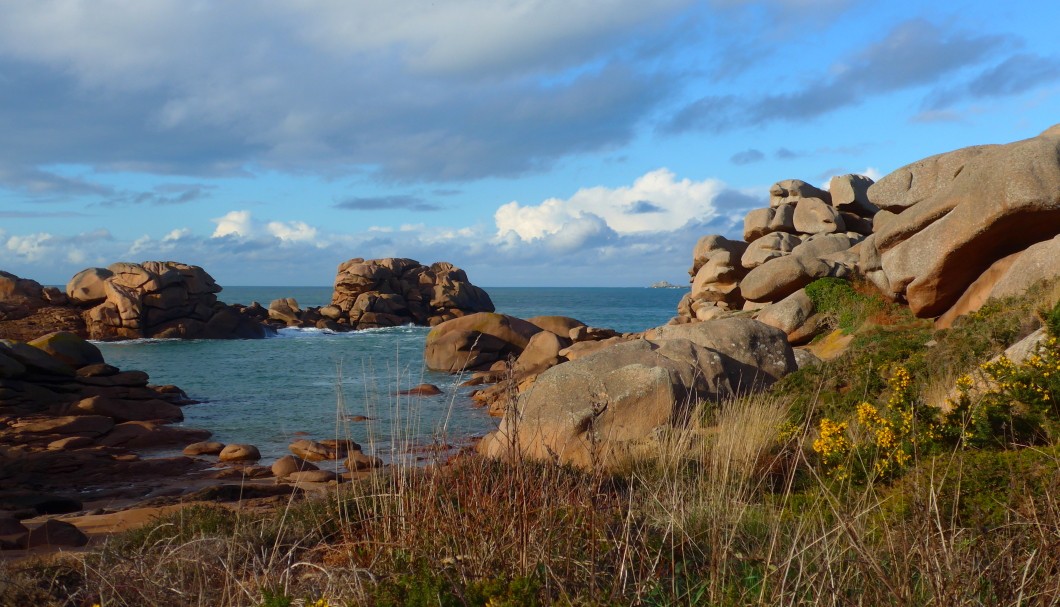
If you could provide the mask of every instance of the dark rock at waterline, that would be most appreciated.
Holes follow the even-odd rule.
[[[399,395],[420,396],[433,396],[442,394],[443,392],[438,386],[426,383],[404,390],[398,392]]]

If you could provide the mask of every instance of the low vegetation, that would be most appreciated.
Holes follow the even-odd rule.
[[[808,289],[819,310],[835,312],[837,329],[855,335],[847,354],[788,376],[767,393],[703,408],[696,424],[660,437],[653,457],[636,461],[621,476],[522,460],[500,463],[466,455],[444,466],[404,467],[335,489],[326,499],[293,498],[287,507],[254,513],[214,506],[192,507],[111,540],[100,550],[83,555],[7,565],[0,589],[13,605],[241,605],[268,606],[407,605],[1050,605],[1060,598],[1060,391],[1060,310],[1056,285],[1042,285],[1023,298],[994,302],[942,332],[860,287],[822,280]],[[1048,336],[1030,358],[1020,363],[993,357],[1042,325]]]

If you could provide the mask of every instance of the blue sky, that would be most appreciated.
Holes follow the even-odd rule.
[[[709,232],[739,236],[745,211],[766,205],[768,185],[787,177],[825,184],[831,175],[852,172],[880,176],[922,157],[974,144],[1006,142],[1031,137],[1060,121],[1060,2],[935,2],[831,0],[668,0],[371,2],[343,1],[44,0],[0,3],[0,268],[47,284],[62,283],[83,267],[164,258],[202,265],[223,285],[328,285],[345,258],[398,256],[456,263],[480,286],[641,286],[661,279],[684,283],[694,241]]]

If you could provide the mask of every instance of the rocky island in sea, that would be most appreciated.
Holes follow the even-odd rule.
[[[152,602],[181,590],[223,602],[226,588],[240,588],[250,604],[326,597],[357,603],[402,604],[426,595],[452,602],[671,604],[688,602],[786,604],[817,596],[870,604],[1018,604],[1026,597],[1055,597],[1056,555],[1050,544],[1060,531],[1056,494],[1060,453],[1060,125],[1032,138],[1004,145],[976,146],[918,160],[874,182],[864,175],[837,175],[825,190],[794,178],[774,183],[767,206],[747,213],[741,239],[706,234],[691,251],[690,286],[670,324],[623,333],[562,316],[516,317],[495,312],[490,297],[449,264],[421,265],[408,259],[354,260],[341,265],[331,305],[303,310],[286,298],[249,312],[217,302],[204,269],[169,263],[123,264],[96,276],[105,297],[57,292],[5,273],[0,282],[5,328],[74,329],[0,347],[0,477],[24,490],[55,494],[5,498],[0,538],[6,549],[84,544],[88,513],[61,519],[55,512],[77,508],[85,480],[70,472],[92,460],[119,476],[154,460],[105,444],[118,436],[179,436],[191,455],[165,464],[180,474],[233,458],[244,463],[212,473],[240,481],[200,493],[171,487],[170,499],[214,505],[149,524],[148,531],[71,564],[16,569],[6,589],[68,600]],[[190,337],[219,324],[241,326],[243,322],[332,330],[390,327],[407,320],[424,326],[424,361],[428,368],[457,375],[500,419],[496,430],[442,466],[384,466],[360,445],[338,436],[305,438],[268,467],[255,465],[253,445],[212,445],[173,426],[188,403],[178,388],[149,386],[145,375],[108,367],[80,334],[93,335],[93,322],[118,336]],[[281,497],[258,516],[215,506],[239,500],[244,486]],[[291,507],[309,487],[328,491],[328,499]],[[173,580],[175,563],[190,575]],[[433,398],[417,386],[410,398]]]

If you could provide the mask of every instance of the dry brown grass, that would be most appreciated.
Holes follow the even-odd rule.
[[[920,460],[897,484],[838,482],[817,474],[805,429],[783,437],[788,411],[779,398],[762,395],[725,402],[702,414],[703,423],[664,435],[652,457],[635,462],[629,475],[614,477],[601,470],[578,470],[517,458],[503,463],[465,455],[443,466],[416,467],[403,462],[376,476],[338,488],[325,499],[296,498],[274,515],[255,515],[211,508],[189,510],[136,533],[114,538],[102,551],[51,564],[8,566],[0,586],[0,604],[69,605],[264,605],[275,607],[310,604],[324,597],[330,605],[939,605],[1054,605],[1060,596],[1060,504],[1060,458],[1056,449],[1016,454],[1032,459],[1016,469],[1012,454],[954,452]],[[1012,495],[1022,498],[993,508],[990,500]],[[999,490],[995,476],[1011,483]],[[1001,473],[983,476],[992,465]]]

